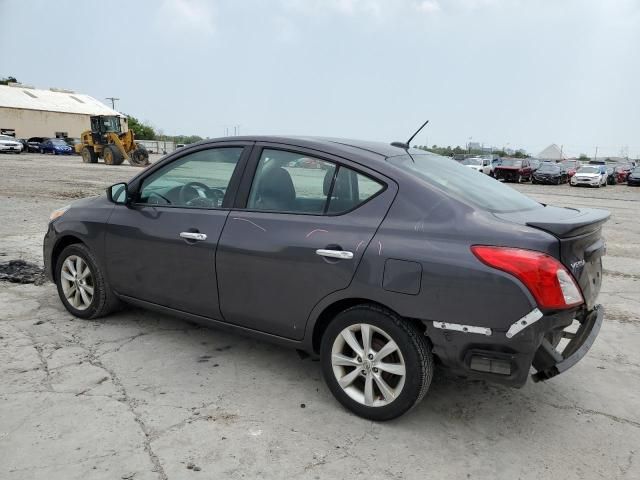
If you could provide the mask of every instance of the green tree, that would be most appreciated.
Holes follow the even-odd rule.
[[[591,159],[586,155],[587,154],[581,153],[579,157],[579,160],[583,161],[587,161]]]
[[[7,85],[10,83],[18,83],[17,79],[15,77],[11,76],[7,76],[7,77],[0,78],[0,85]]]
[[[129,129],[133,132],[136,139],[141,140],[153,140],[156,138],[156,134],[154,130],[151,126],[144,123],[132,116],[127,116]]]

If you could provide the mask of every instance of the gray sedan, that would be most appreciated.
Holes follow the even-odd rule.
[[[109,314],[123,304],[131,304],[221,328],[263,338],[319,356],[327,385],[339,402],[357,414],[377,421],[397,417],[416,405],[428,390],[435,364],[463,375],[521,387],[533,367],[535,381],[548,379],[568,369],[584,356],[598,334],[604,310],[595,302],[600,289],[604,243],[600,232],[609,212],[543,205],[484,175],[452,160],[402,145],[327,138],[263,137],[234,137],[206,141],[179,149],[126,182],[111,186],[103,197],[83,199],[53,213],[44,242],[45,266],[67,311],[79,318],[95,318]],[[566,331],[576,319],[580,328]]]

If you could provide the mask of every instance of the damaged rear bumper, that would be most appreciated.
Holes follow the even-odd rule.
[[[567,370],[584,357],[594,343],[603,321],[603,307],[598,305],[591,310],[562,311],[551,314],[545,314],[535,309],[516,322],[507,330],[487,329],[439,322],[426,322],[427,334],[433,344],[433,351],[442,365],[449,368],[455,373],[473,378],[479,378],[518,387],[525,384],[533,367],[535,371],[532,376],[535,382],[549,379]],[[580,324],[575,330],[574,320]]]
[[[569,341],[561,352],[545,338],[538,349],[533,361],[533,366],[537,371],[532,377],[535,382],[547,380],[569,369],[585,356],[593,344],[600,330],[603,320],[604,311],[601,305],[597,305],[594,309],[584,315],[582,319],[577,319],[580,323],[578,330],[569,337]]]

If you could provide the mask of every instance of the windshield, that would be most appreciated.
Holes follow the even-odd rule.
[[[51,142],[56,145],[67,145],[65,141],[62,139],[52,139]]]
[[[538,172],[542,173],[547,172],[551,173],[552,172],[556,172],[560,171],[560,167],[558,165],[550,163],[544,163],[539,167]]]
[[[566,166],[568,168],[574,168],[577,166],[577,162],[573,161],[563,161],[562,164]]]
[[[501,166],[512,167],[521,167],[522,163],[522,161],[521,160],[513,159],[503,159],[501,165]]]
[[[588,166],[583,166],[585,167],[581,167],[578,172],[581,173],[600,173],[600,167]]]
[[[389,162],[402,170],[407,172],[424,182],[435,187],[451,196],[485,210],[500,213],[538,208],[542,208],[541,204],[520,193],[511,187],[496,181],[487,175],[480,175],[472,169],[467,168],[449,158],[433,154],[413,154],[388,158]]]
[[[483,164],[483,160],[480,158],[468,158],[462,162],[462,164],[467,165],[471,165],[480,166]]]
[[[5,135],[0,135],[0,140],[5,140],[16,141],[14,137],[12,137]]]

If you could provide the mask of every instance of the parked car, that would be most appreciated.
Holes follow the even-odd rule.
[[[566,370],[584,356],[598,334],[604,316],[596,301],[603,277],[601,257],[606,253],[600,230],[610,214],[602,210],[547,206],[445,157],[419,150],[373,142],[287,137],[236,137],[205,142],[173,152],[127,182],[108,187],[106,196],[85,198],[53,212],[43,243],[46,274],[55,282],[61,302],[73,316],[90,319],[104,316],[123,302],[270,340],[319,356],[324,379],[339,402],[357,414],[372,420],[387,420],[405,413],[421,399],[429,387],[435,363],[460,374],[516,386],[524,385],[533,365],[535,380],[546,380]],[[327,171],[289,168],[289,164],[304,157],[328,166]],[[270,366],[256,363],[246,375],[262,375]],[[576,320],[578,331],[564,332]]]
[[[608,166],[607,168],[606,166],[607,178],[607,184],[610,185],[616,185],[616,182],[617,183],[615,170],[613,166]]]
[[[63,139],[59,138],[52,138],[48,139],[41,143],[40,149],[41,153],[50,153],[56,155],[70,155],[74,153],[74,151]]]
[[[17,141],[14,137],[6,135],[0,135],[0,153],[20,153],[23,147],[21,142]]]
[[[66,137],[63,139],[66,143],[66,144],[72,148],[72,153],[76,154],[80,155],[79,154],[76,150],[76,146],[82,144],[82,141],[78,138],[70,137]]]
[[[547,184],[554,184],[559,185],[567,182],[569,178],[566,168],[562,163],[544,162],[533,174],[532,183]]]
[[[627,180],[627,184],[630,186],[636,186],[640,185],[640,167],[635,167],[631,172],[628,177]]]
[[[531,168],[532,174],[535,173],[542,164],[543,162],[537,159],[529,159],[529,161]]]
[[[27,153],[28,151],[28,143],[26,139],[16,139],[16,141],[20,142],[22,146],[22,150],[21,153]]]
[[[569,184],[572,186],[586,186],[599,188],[603,186],[607,187],[607,176],[606,167],[602,165],[582,165],[571,179]]]
[[[582,163],[578,160],[565,160],[561,162],[565,167],[567,170],[569,177],[571,178],[582,165]]]
[[[32,137],[27,140],[27,146],[28,152],[35,153],[42,153],[41,150],[41,144],[45,141],[49,139],[45,137]]]
[[[626,183],[629,175],[634,167],[630,164],[624,164],[614,167],[616,178],[617,183]]]
[[[528,159],[503,158],[501,164],[494,169],[494,175],[496,179],[507,181],[515,182],[519,183],[523,181],[530,181],[532,178],[532,170]]]
[[[474,157],[470,157],[462,161],[461,163],[466,166],[472,169],[485,174],[490,175],[492,170],[491,165],[491,160],[487,158]]]

